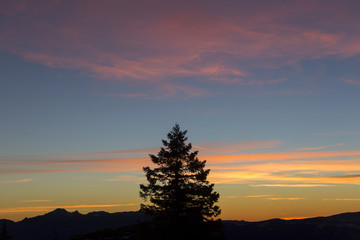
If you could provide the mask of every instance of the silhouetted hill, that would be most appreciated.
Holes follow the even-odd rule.
[[[354,213],[345,213],[327,217],[320,217],[297,220],[287,220],[275,219],[259,222],[231,221],[224,221],[225,232],[228,240],[245,240],[249,239],[254,240],[261,240],[265,239],[272,240],[318,240],[322,239],[333,240],[356,240],[360,239],[360,212]]]
[[[66,240],[75,235],[81,235],[90,237],[89,239],[97,239],[90,236],[93,236],[102,239],[120,239],[119,236],[129,236],[132,232],[137,231],[137,227],[136,223],[150,220],[139,212],[122,212],[118,213],[94,212],[86,214],[82,214],[78,212],[69,212],[64,209],[57,209],[53,211],[43,215],[31,218],[27,218],[18,222],[8,221],[10,220],[0,220],[0,226],[5,221],[10,234],[13,236],[13,240],[50,240],[54,239],[61,240]],[[228,240],[261,240],[265,239],[270,240],[317,240],[321,239],[334,240],[356,240],[360,239],[360,212],[354,213],[345,213],[327,217],[320,217],[297,220],[288,220],[274,219],[258,222],[234,221],[223,221],[223,226]]]
[[[26,218],[23,220],[18,222],[14,222],[7,220],[0,220],[1,226],[3,221],[5,221],[10,234],[13,238],[13,240],[30,240],[34,239],[39,240],[53,240],[51,239],[64,240],[69,239],[70,236],[88,233],[99,230],[118,227],[137,223],[139,221],[144,221],[149,219],[140,212],[123,212],[117,213],[97,212],[93,212],[86,214],[82,214],[77,211],[73,212],[69,212],[64,209],[57,209],[53,211],[43,215],[31,218]]]

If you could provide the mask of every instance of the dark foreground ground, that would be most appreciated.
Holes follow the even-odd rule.
[[[328,217],[321,217],[298,220],[286,220],[274,219],[261,222],[229,221],[225,221],[224,226],[226,235],[229,240],[241,239],[262,240],[266,239],[275,240],[320,240],[324,239],[331,240],[351,240],[360,239],[360,212],[354,213],[345,213]]]
[[[7,220],[0,220],[0,229],[6,222],[7,229],[13,240],[66,240],[71,239],[78,240],[105,239],[109,240],[122,239],[136,239],[132,237],[147,239],[146,235],[136,235],[139,231],[143,233],[149,231],[155,231],[150,223],[145,223],[150,219],[138,212],[127,212],[117,213],[95,212],[87,214],[81,214],[77,212],[68,212],[63,209],[58,209],[50,213],[32,218],[27,218],[18,222],[14,222]],[[327,217],[321,217],[298,220],[285,220],[275,219],[258,222],[234,221],[222,221],[222,230],[219,230],[219,224],[206,226],[199,230],[197,226],[191,230],[194,234],[203,235],[205,231],[207,236],[202,239],[252,240],[316,240],[324,239],[331,240],[360,240],[360,212],[355,213],[345,213]],[[179,226],[174,229],[166,228],[165,233],[169,239],[180,239],[191,240],[191,236],[185,237],[186,231],[179,232]]]

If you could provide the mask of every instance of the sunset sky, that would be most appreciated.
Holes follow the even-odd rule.
[[[297,218],[328,215],[350,211],[360,211],[360,0],[273,0],[244,1],[240,0],[108,0],[104,1],[86,0],[70,1],[48,0],[13,0],[0,2],[0,218],[18,220],[46,213],[60,207],[84,213],[101,210],[111,212],[139,210],[139,184],[146,182],[141,167],[150,165],[148,154],[156,154],[161,146],[161,141],[176,123],[188,131],[189,140],[210,169],[209,180],[215,183],[220,196],[221,219],[254,221],[272,218]]]

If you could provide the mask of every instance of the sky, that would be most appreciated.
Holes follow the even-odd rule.
[[[0,218],[17,220],[42,214],[60,208],[85,213],[95,211],[135,211],[140,209],[139,184],[146,183],[142,167],[152,165],[148,154],[157,154],[166,135],[176,123],[184,130],[201,160],[207,160],[206,168],[211,169],[209,179],[220,194],[219,204],[222,210],[221,219],[257,221],[272,218],[292,219],[359,211],[360,195],[360,41],[360,2],[356,0],[279,0],[269,1],[225,0],[194,0],[190,1],[146,0],[97,1],[93,0],[64,1],[52,0],[15,0],[0,2],[0,192]]]

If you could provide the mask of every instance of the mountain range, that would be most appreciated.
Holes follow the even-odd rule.
[[[15,222],[8,220],[0,220],[1,227],[5,221],[10,235],[11,235],[13,240],[66,240],[70,238],[71,236],[84,234],[95,231],[110,228],[117,228],[123,226],[134,224],[138,222],[145,221],[150,219],[140,212],[129,212],[109,213],[101,211],[102,212],[93,212],[86,214],[82,214],[77,211],[73,212],[69,212],[64,209],[57,209],[53,211],[43,215],[30,218],[26,218],[19,222]]]
[[[344,213],[327,217],[320,217],[297,220],[290,220],[274,219],[257,222],[235,221],[223,221],[223,227],[227,240],[261,240],[265,239],[276,240],[314,240],[324,239],[331,240],[356,240],[360,239],[360,211],[353,213]],[[46,214],[16,222],[4,219],[0,221],[1,227],[5,223],[9,232],[13,240],[66,240],[75,235],[82,235],[107,229],[123,229],[124,226],[132,225],[150,220],[148,217],[139,212],[123,212],[117,213],[97,212],[93,212],[86,214],[82,214],[77,211],[73,212],[69,212],[64,209],[57,209]]]
[[[360,240],[360,212],[356,212],[354,213],[344,213],[327,217],[320,217],[292,220],[273,219],[259,222],[233,221],[224,221],[224,228],[228,240],[262,240],[266,239],[271,240],[320,240],[324,239],[329,240]]]

